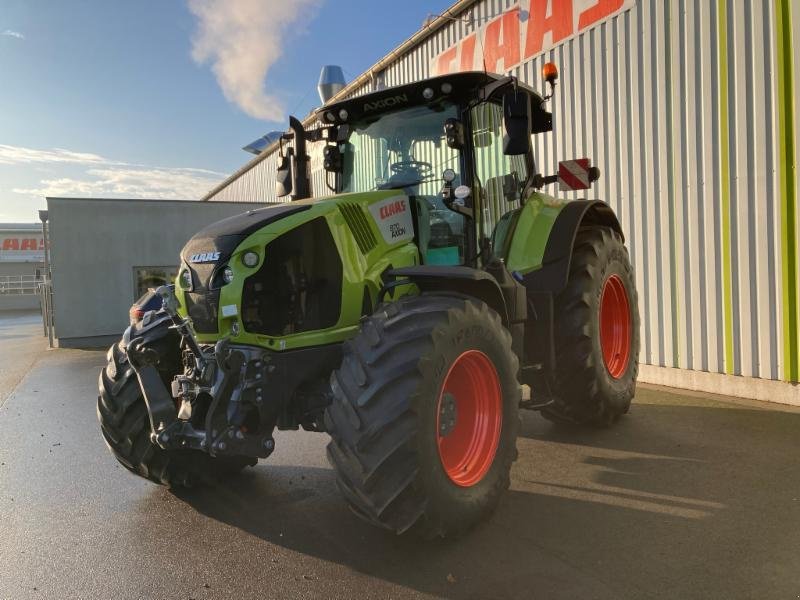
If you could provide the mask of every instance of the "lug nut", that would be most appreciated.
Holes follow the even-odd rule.
[[[218,445],[219,450],[224,451],[226,448],[226,444],[224,441],[220,441]]]

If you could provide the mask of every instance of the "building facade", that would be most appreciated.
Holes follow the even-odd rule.
[[[37,285],[44,277],[44,241],[41,223],[2,223],[0,227],[0,310],[13,310],[34,309],[39,307],[39,298],[37,294]]]
[[[553,132],[533,137],[538,169],[546,175],[555,171],[558,160],[588,156],[604,173],[591,194],[608,202],[621,220],[635,269],[642,322],[641,379],[651,382],[800,404],[800,378],[800,217],[797,174],[800,107],[800,8],[795,0],[477,0],[462,0],[428,23],[402,45],[344,88],[334,100],[457,70],[482,69],[513,74],[537,89],[542,89],[539,74],[544,62],[554,61],[561,72],[558,89],[549,109],[553,111]],[[205,200],[273,203],[277,148],[273,145],[209,193]],[[312,145],[312,192],[326,195],[320,150]]]

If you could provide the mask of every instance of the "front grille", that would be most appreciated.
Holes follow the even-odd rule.
[[[219,289],[201,293],[185,293],[186,309],[194,328],[197,333],[206,334],[213,334],[218,333],[218,325]]]
[[[377,241],[362,208],[358,205],[346,203],[340,203],[339,208],[359,247],[363,255],[366,254],[371,250],[377,246]]]
[[[217,263],[211,262],[209,263],[203,263],[187,264],[187,266],[192,275],[194,289],[202,291],[210,287],[212,275],[217,266]]]

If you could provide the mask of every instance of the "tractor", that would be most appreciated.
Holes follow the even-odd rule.
[[[531,136],[552,131],[552,115],[544,107],[555,90],[557,71],[550,63],[543,72],[551,93],[543,96],[513,77],[477,72],[450,74],[326,103],[304,124],[292,116],[276,157],[276,189],[287,201],[225,219],[200,230],[182,249],[176,282],[158,289],[162,308],[143,313],[110,349],[99,382],[98,414],[102,434],[113,455],[131,472],[166,486],[187,486],[217,481],[269,456],[275,448],[274,430],[304,430],[328,433],[327,455],[342,495],[356,516],[396,533],[415,532],[429,538],[459,535],[492,512],[510,482],[522,409],[536,410],[559,426],[609,427],[628,411],[636,389],[639,322],[634,279],[620,224],[609,205],[599,200],[563,200],[538,191],[547,184],[587,189],[600,173],[584,159],[559,164],[559,176],[537,173]],[[312,180],[332,192],[312,195]]]

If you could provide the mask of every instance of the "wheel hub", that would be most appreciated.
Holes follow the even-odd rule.
[[[487,355],[477,350],[468,350],[460,355],[452,364],[444,380],[438,401],[436,431],[439,456],[446,475],[455,484],[462,487],[470,487],[480,482],[492,466],[499,445],[502,426],[502,391],[496,368]]]
[[[621,378],[627,370],[630,358],[630,351],[632,335],[630,308],[627,291],[622,280],[617,274],[609,276],[604,285],[601,296],[599,313],[600,331],[600,342],[605,365],[610,375],[616,379]]]
[[[444,393],[440,404],[439,419],[439,435],[444,438],[451,434],[455,427],[457,416],[457,406],[455,398],[451,393]]]

